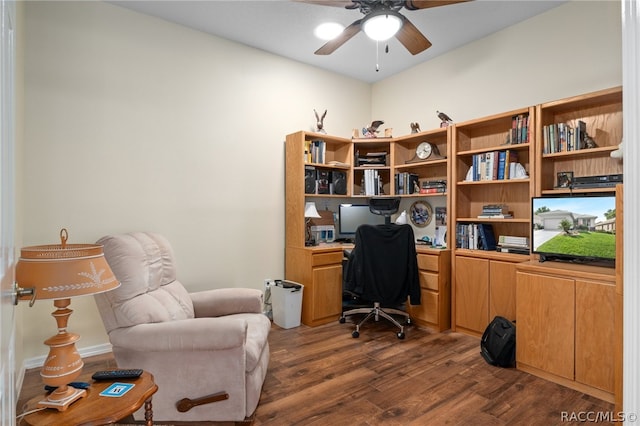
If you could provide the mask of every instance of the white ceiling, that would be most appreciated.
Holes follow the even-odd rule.
[[[363,16],[359,11],[300,2],[264,0],[258,1],[172,1],[129,0],[109,2],[124,7],[298,61],[371,83],[378,81],[461,46],[556,7],[567,1],[489,0],[478,0],[457,4],[412,11],[404,9],[400,10],[434,45],[422,53],[412,56],[395,38],[388,41],[389,53],[384,53],[384,43],[377,48],[376,43],[361,32],[331,54],[326,56],[314,55],[314,51],[326,43],[313,35],[314,28],[322,22],[333,21],[347,26]]]

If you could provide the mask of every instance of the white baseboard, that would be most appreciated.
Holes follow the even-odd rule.
[[[26,371],[34,368],[38,368],[42,366],[47,356],[41,356],[25,359],[20,370],[16,372],[16,389],[19,395]],[[112,352],[112,344],[106,343],[89,347],[78,349],[78,351],[82,358],[108,353]],[[18,397],[16,396],[16,401]]]

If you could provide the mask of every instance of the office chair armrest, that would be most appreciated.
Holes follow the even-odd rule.
[[[196,318],[207,317],[215,317],[240,313],[261,313],[263,308],[263,294],[261,290],[245,288],[225,288],[223,289],[215,289],[192,293],[190,293]]]
[[[196,351],[223,350],[241,347],[245,344],[247,331],[247,321],[241,318],[234,318],[223,317],[219,318],[200,318],[154,323],[141,324],[126,328],[113,329],[109,334],[111,345],[120,349],[129,350],[143,353],[147,352]]]

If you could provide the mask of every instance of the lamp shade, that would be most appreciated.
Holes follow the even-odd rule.
[[[62,299],[105,292],[116,288],[120,285],[110,268],[104,256],[102,245],[86,244],[66,244],[66,231],[63,229],[64,235],[61,231],[62,245],[44,245],[21,248],[21,255],[16,266],[16,281],[22,288],[35,288],[34,299]]]
[[[403,24],[402,16],[397,12],[389,10],[384,10],[379,12],[375,12],[368,15],[362,25],[363,30],[368,37],[377,41],[385,41],[391,38],[399,31]]]
[[[306,202],[305,206],[304,215],[305,218],[319,218],[321,217],[317,210],[314,202]]]

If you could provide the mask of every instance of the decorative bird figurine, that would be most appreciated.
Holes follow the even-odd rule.
[[[374,138],[377,137],[378,129],[380,125],[384,124],[384,121],[380,120],[376,120],[371,123],[370,127],[364,128],[362,130],[364,137]]]
[[[326,134],[326,132],[323,127],[324,127],[323,123],[325,116],[326,118],[327,110],[325,110],[321,117],[320,117],[315,109],[314,108],[314,112],[316,119],[316,132]]]
[[[440,127],[447,127],[450,123],[454,122],[453,121],[446,113],[438,111],[436,111],[438,117],[441,121],[441,123]]]
[[[419,123],[415,122],[416,123],[411,122],[413,123],[410,123],[411,131],[411,133],[419,133],[420,131],[420,127]]]

